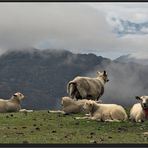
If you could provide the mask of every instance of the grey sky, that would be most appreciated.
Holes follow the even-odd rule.
[[[48,48],[65,49],[70,50],[77,53],[78,52],[86,53],[90,52],[111,58],[115,58],[121,55],[131,53],[135,56],[141,58],[148,58],[147,54],[148,46],[147,41],[148,35],[130,34],[125,35],[122,37],[118,37],[116,33],[112,31],[116,27],[122,27],[119,21],[120,19],[127,20],[137,23],[142,23],[148,21],[148,3],[79,3],[40,3],[10,3],[0,3],[0,51],[2,52],[8,49],[12,49],[16,48],[19,49],[31,47],[42,48],[40,49]],[[146,27],[141,29],[145,30],[144,31],[148,30]],[[116,18],[116,21],[112,21],[112,18]]]

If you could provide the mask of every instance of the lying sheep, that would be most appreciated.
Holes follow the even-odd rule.
[[[141,101],[139,102],[141,103],[138,103],[134,104],[130,111],[130,120],[132,121],[139,122],[143,122],[147,117],[148,119],[148,96],[140,96],[142,97],[136,96],[136,99]]]
[[[21,109],[21,105],[20,104],[23,99],[24,99],[24,95],[22,93],[18,92],[13,95],[12,96],[9,100],[0,99],[0,113],[11,112],[19,112],[20,111],[22,112],[26,109]]]
[[[72,96],[72,98],[77,100],[79,99],[83,99],[87,98],[90,99],[99,100],[99,98],[103,95],[104,91],[104,87],[105,83],[109,81],[107,74],[107,73],[105,70],[104,72],[100,73],[102,72],[97,72],[97,77],[95,78],[85,77],[81,77],[79,76],[75,78],[67,84],[67,92],[71,98]]]
[[[84,105],[83,108],[88,112],[89,110],[90,114],[90,117],[76,117],[76,119],[88,119],[100,121],[111,121],[109,122],[115,121],[120,122],[118,121],[123,121],[127,120],[127,116],[126,112],[122,106],[115,104],[97,104],[95,101],[91,100],[87,100]]]
[[[48,112],[57,113],[69,114],[72,113],[78,113],[83,112],[83,107],[85,103],[87,100],[87,99],[80,100],[76,101],[69,97],[62,97],[61,103],[62,107],[62,111],[58,110],[59,111],[50,111]]]

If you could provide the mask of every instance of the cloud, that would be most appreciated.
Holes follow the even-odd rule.
[[[45,48],[62,49],[66,49],[75,52],[87,53],[91,52],[100,55],[108,56],[110,58],[114,58],[119,56],[123,54],[127,54],[132,53],[139,51],[143,51],[148,48],[147,39],[147,35],[143,36],[129,34],[121,38],[117,37],[115,32],[113,32],[114,25],[119,25],[121,30],[122,27],[118,19],[130,20],[136,23],[140,23],[148,21],[147,11],[147,4],[127,3],[121,4],[123,3],[114,4],[116,3],[53,3],[40,3],[0,3],[0,51],[2,52],[7,49],[21,49],[33,47],[44,49]],[[147,31],[147,28],[142,28],[143,32]],[[113,18],[116,18],[117,22],[112,21]]]
[[[138,101],[135,100],[135,96],[140,95],[138,96],[145,95],[146,95],[147,92],[146,87],[147,84],[143,76],[147,74],[148,72],[145,66],[140,65],[136,64],[124,64],[113,62],[106,66],[105,65],[101,68],[97,66],[94,70],[95,71],[90,71],[89,73],[85,74],[90,77],[95,77],[96,75],[96,71],[101,71],[106,70],[108,74],[109,82],[108,81],[105,85],[105,90],[103,95],[100,99],[105,103],[113,103],[131,107],[131,106]]]

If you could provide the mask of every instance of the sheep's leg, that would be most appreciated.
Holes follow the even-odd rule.
[[[140,114],[138,115],[137,115],[135,119],[137,123],[138,122],[144,122],[144,117]]]
[[[19,112],[33,112],[33,110],[21,109],[20,108]]]
[[[75,119],[89,119],[91,118],[86,116],[84,117],[75,117]]]
[[[119,120],[115,119],[111,120],[113,119],[106,119],[105,122],[122,122]]]
[[[91,120],[94,120],[101,121],[100,117],[97,117],[93,116],[95,117],[90,117]]]
[[[85,114],[85,116],[90,117],[91,116],[90,112],[89,114]]]
[[[50,110],[47,112],[52,113],[60,113],[65,114],[65,112],[60,110],[54,111],[55,110]]]
[[[136,119],[136,123],[137,122],[141,123],[145,121],[141,119]]]

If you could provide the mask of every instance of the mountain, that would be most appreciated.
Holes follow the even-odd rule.
[[[135,63],[144,65],[148,65],[148,59],[144,58],[146,59],[142,58],[137,58],[133,56],[130,54],[126,55],[123,55],[114,60],[114,61],[122,63]]]
[[[20,51],[16,50],[7,52],[0,56],[0,98],[9,98],[13,93],[18,91],[23,93],[27,97],[22,103],[23,108],[39,110],[46,109],[59,109],[60,105],[61,97],[67,95],[66,88],[67,83],[75,77],[78,76],[88,76],[92,77],[96,76],[96,71],[106,70],[108,74],[109,80],[105,85],[105,90],[103,95],[100,99],[105,103],[113,103],[120,104],[124,106],[130,106],[136,102],[135,96],[140,95],[147,95],[148,85],[147,74],[148,76],[148,65],[143,65],[135,62],[131,62],[127,57],[129,56],[123,56],[113,61],[109,59],[90,53],[91,54],[75,54],[71,52],[64,50],[55,50],[47,49],[49,50],[27,49],[29,50]]]
[[[31,50],[17,51],[13,50],[6,53],[0,56],[0,98],[9,98],[14,92],[19,91],[23,93],[27,97],[22,103],[23,108],[41,109],[58,108],[60,104],[60,97],[67,95],[66,88],[67,83],[77,75],[84,75],[88,73],[93,70],[97,65],[100,70],[102,67],[102,63],[110,63],[110,60],[106,58],[92,54],[74,54],[68,51],[64,50],[47,50],[29,49]]]

